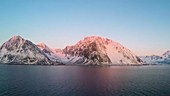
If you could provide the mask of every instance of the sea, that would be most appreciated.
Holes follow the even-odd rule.
[[[52,66],[30,65],[10,65],[0,64],[0,96],[170,96],[170,65],[158,65],[136,66],[63,66],[65,65],[59,66]]]

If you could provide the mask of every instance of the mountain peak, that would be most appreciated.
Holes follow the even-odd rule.
[[[11,38],[23,38],[19,35],[16,35]]]
[[[47,46],[45,43],[40,43],[38,44],[37,45],[37,46],[44,49],[48,47]]]
[[[2,49],[2,47],[4,47],[8,49],[14,47],[14,46],[17,47],[24,43],[26,40],[20,36],[14,36],[11,38],[6,42],[2,45],[0,49]]]
[[[104,37],[96,36],[88,36],[83,39],[93,39],[102,38]]]
[[[20,37],[22,36],[16,35],[18,36],[14,36],[9,40],[11,41],[15,41],[19,40],[20,41],[24,41],[24,38]]]
[[[110,39],[98,36],[87,36],[89,37],[85,37],[84,40],[100,40],[107,41],[105,40],[110,41],[112,41]]]
[[[54,52],[44,43],[39,43],[41,44],[37,44],[37,47],[43,51],[45,53],[46,53],[50,54]]]
[[[81,40],[76,44],[80,45],[84,44],[82,45],[86,44],[85,45],[89,44],[94,43],[97,45],[101,45],[106,44],[107,45],[113,43],[118,44],[110,39],[106,38],[105,38],[98,36],[90,36],[86,37],[82,40]]]

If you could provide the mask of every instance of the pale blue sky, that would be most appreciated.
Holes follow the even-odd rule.
[[[109,38],[120,43],[131,50],[133,52],[138,55],[148,55],[157,54],[159,55],[170,48],[169,38],[170,34],[170,0],[0,0],[0,44],[6,41],[14,35],[19,35],[36,43],[44,42],[49,46],[53,48],[63,48],[67,45],[71,45],[77,42],[87,36],[95,35]]]

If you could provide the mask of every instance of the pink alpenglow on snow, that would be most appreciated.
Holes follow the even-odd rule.
[[[49,47],[45,44],[41,43],[37,45],[34,44],[30,41],[26,40],[19,36],[14,36],[9,40],[2,45],[0,49],[0,62],[5,63],[9,63],[13,64],[14,63],[33,64],[67,64],[88,65],[141,65],[142,63],[141,59],[131,52],[131,51],[120,44],[111,40],[111,39],[104,38],[97,36],[92,36],[86,37],[82,40],[80,40],[77,44],[70,46],[68,46],[63,49],[53,49]]]

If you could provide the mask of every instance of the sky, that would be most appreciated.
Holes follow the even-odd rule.
[[[161,55],[166,51],[170,49],[169,37],[170,35],[170,0],[0,0],[0,45],[1,45],[10,38],[15,35],[19,35],[26,39],[30,40],[36,44],[43,42],[47,44],[50,48],[63,48],[67,45],[73,45],[80,40],[87,36],[93,36],[91,35],[106,37],[104,38],[109,38],[121,44],[129,49],[137,55]]]

